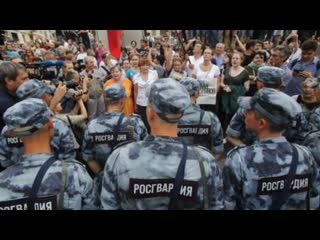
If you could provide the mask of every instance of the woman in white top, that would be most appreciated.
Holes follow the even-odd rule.
[[[201,83],[200,91],[200,95],[197,102],[203,110],[210,111],[217,114],[216,103],[217,93],[220,86],[220,71],[219,67],[211,63],[212,54],[212,50],[210,48],[206,48],[203,55],[204,61],[197,68],[196,66],[194,71],[193,78],[198,79]]]
[[[147,121],[146,112],[146,107],[148,103],[148,99],[146,96],[146,91],[147,87],[153,83],[154,81],[158,79],[158,75],[156,71],[150,70],[150,63],[148,59],[146,58],[140,58],[139,62],[140,72],[135,75],[134,75],[133,79],[134,89],[134,99],[135,109],[136,113],[140,115],[144,123],[147,128],[149,133],[150,133],[150,129],[149,125]]]

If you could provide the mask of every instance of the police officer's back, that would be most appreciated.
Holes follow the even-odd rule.
[[[52,139],[50,144],[53,152],[57,158],[62,159],[73,159],[75,156],[74,145],[72,137],[66,124],[61,120],[53,117],[53,113],[49,110],[51,115],[54,127],[54,135]],[[55,90],[55,86],[45,85],[41,81],[34,79],[30,79],[19,86],[16,92],[18,99],[23,100],[29,98],[40,98],[49,105]],[[15,163],[20,161],[23,153],[23,144],[21,140],[17,137],[7,136],[8,137],[2,136],[0,143],[0,163],[3,167],[7,167]],[[6,132],[8,127],[4,127],[2,133]]]
[[[199,96],[200,86],[200,82],[191,78],[185,78],[179,82],[186,88],[190,95],[191,103],[188,108],[184,112],[182,117],[178,123],[178,136],[184,139],[185,142],[189,145],[200,145],[209,149],[212,153],[217,154],[222,153],[224,149],[223,144],[223,133],[222,129],[221,124],[218,118],[214,113],[207,111],[202,110],[199,106],[195,104],[196,100]]]
[[[32,98],[22,101],[16,104],[7,110],[4,115],[4,119],[8,130],[4,133],[8,136],[19,136],[24,143],[24,154],[21,161],[9,167],[0,173],[0,210],[12,209],[17,210],[33,209],[37,210],[67,209],[92,209],[96,208],[94,204],[93,184],[92,180],[86,171],[83,165],[73,159],[64,161],[58,160],[53,156],[50,146],[50,140],[53,135],[53,123],[50,117],[48,109],[46,105],[42,100]]]
[[[98,117],[90,121],[84,134],[83,147],[83,158],[88,164],[92,171],[96,174],[98,174],[95,180],[98,196],[100,193],[103,170],[107,159],[116,145],[128,141],[136,141],[144,139],[147,134],[147,130],[142,121],[139,115],[133,114],[129,116],[125,116],[122,112],[125,102],[126,95],[125,88],[121,85],[116,83],[109,86],[105,89],[105,96],[106,112],[102,114]]]
[[[291,98],[284,93],[268,88],[263,88],[256,93],[252,98],[240,98],[240,106],[246,109],[245,116],[245,120],[246,128],[256,133],[257,139],[253,145],[245,147],[237,147],[229,152],[225,164],[223,171],[225,205],[227,209],[305,209],[307,206],[307,193],[310,188],[311,204],[312,208],[319,206],[319,199],[316,187],[317,169],[312,155],[307,148],[296,144],[292,145],[282,136],[282,131],[294,118],[296,114],[302,111],[300,106]]]
[[[101,196],[102,209],[137,209],[141,210],[148,209],[192,209],[197,208],[222,209],[222,181],[220,171],[214,158],[205,148],[187,146],[182,143],[182,139],[177,138],[177,123],[190,103],[189,94],[181,84],[172,79],[160,79],[152,84],[147,93],[149,101],[146,111],[148,120],[151,127],[151,134],[144,141],[134,142],[115,149],[108,159],[104,171],[104,177]]]

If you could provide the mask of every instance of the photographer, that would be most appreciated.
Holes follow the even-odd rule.
[[[81,81],[79,73],[73,70],[70,70],[72,71],[67,72],[64,84],[67,89],[68,89],[65,95],[63,95],[63,101],[62,98],[57,102],[54,104],[56,104],[60,101],[62,101],[62,112],[65,113],[70,113],[75,106],[76,102],[74,98],[75,94],[77,96],[81,96],[82,101],[85,102],[88,100],[88,94],[86,94],[88,91],[88,85],[89,81],[88,77],[85,77],[81,84]],[[55,108],[56,106],[57,105],[52,106]]]
[[[85,121],[87,120],[88,116],[87,111],[83,102],[82,98],[80,94],[77,95],[74,95],[74,99],[76,102],[76,104],[70,113],[61,113],[62,109],[62,106],[60,101],[55,107],[53,112],[55,113],[55,117],[65,122],[68,127],[72,137],[74,143],[74,147],[75,151],[79,150],[82,143],[81,138],[80,139],[78,138],[74,135],[81,136],[81,129],[84,129],[85,125]],[[80,127],[80,131],[74,133],[73,128],[75,128],[76,125],[76,132]],[[74,126],[70,126],[70,121],[71,123]],[[79,110],[80,108],[80,114],[78,114]],[[78,156],[77,159],[79,160]]]
[[[74,66],[72,62],[73,61],[66,60],[68,61],[64,61],[62,70],[60,77],[61,80],[64,80],[66,77],[67,72],[68,72],[72,70],[74,70]]]

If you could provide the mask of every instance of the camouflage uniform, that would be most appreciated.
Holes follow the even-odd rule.
[[[137,209],[141,210],[150,209],[157,209],[161,210],[168,209],[169,198],[175,179],[178,167],[182,157],[184,147],[181,139],[175,137],[161,136],[148,136],[145,140],[128,144],[122,147],[115,149],[108,159],[104,171],[104,176],[101,197],[102,209]],[[208,209],[223,209],[222,186],[222,178],[220,170],[214,158],[205,148],[199,147],[193,147],[184,145],[187,151],[184,179],[180,189],[179,199],[184,201],[184,208],[189,209],[200,208],[203,206],[204,200],[208,200]],[[168,123],[177,124],[185,109],[189,106],[190,102],[189,94],[179,83],[172,79],[160,79],[152,84],[147,93],[150,106],[160,119]],[[202,160],[204,168],[202,172],[199,162]],[[202,183],[204,178],[207,178],[205,186]],[[207,195],[203,193],[208,189]]]
[[[320,126],[320,119],[319,121],[320,113],[319,104],[317,101],[309,103],[303,101],[302,96],[302,94],[297,97],[297,102],[300,104],[306,119],[307,122],[308,120],[308,130],[311,131],[315,129]],[[308,78],[303,82],[303,86],[306,88],[316,88],[320,85],[317,78]]]
[[[217,116],[213,113],[206,111],[202,110],[197,104],[191,104],[184,112],[183,117],[179,120],[178,125],[178,136],[184,139],[185,142],[189,145],[200,145],[207,148],[215,154],[224,152],[223,139],[223,133],[222,129],[221,124]],[[188,90],[190,97],[194,96],[196,92],[200,90],[200,84],[198,80],[188,78],[183,79],[179,82]],[[201,120],[201,113],[203,116]]]
[[[63,194],[63,208],[68,209],[95,209],[95,198],[93,192],[93,184],[92,180],[86,171],[83,165],[73,159],[63,161],[55,161],[46,172],[42,181],[37,195],[42,197],[52,195],[58,200],[62,195],[62,177],[63,165],[66,165],[65,169],[65,188]],[[31,187],[40,168],[53,154],[37,154],[23,155],[21,161],[9,167],[0,173],[0,206],[3,201],[15,200],[28,197],[31,191]],[[46,105],[42,100],[32,98],[22,101],[16,104],[5,112],[4,119],[7,125],[7,130],[4,135],[13,136],[27,136],[32,134],[42,128],[49,121],[50,117],[48,109]]]
[[[320,165],[320,130],[316,130],[309,132],[309,133],[305,138],[303,145],[308,147],[312,153],[319,167]]]
[[[72,137],[66,124],[61,120],[57,118],[53,117],[52,119],[54,126],[54,135],[50,143],[52,151],[57,159],[74,159],[75,157],[74,143],[73,142]],[[7,130],[6,126],[2,131],[0,142],[0,163],[3,167],[7,167],[15,163],[20,161],[24,151],[23,144],[18,137],[6,137],[2,134]],[[55,90],[55,87],[50,85],[49,86],[44,84],[40,81],[35,79],[31,79],[19,86],[16,93],[19,99],[23,100],[29,98],[39,98],[45,93],[53,94]],[[49,110],[51,115],[53,116],[53,113]]]
[[[313,130],[320,130],[320,106],[316,107],[309,113],[309,121],[311,126]],[[320,88],[320,82],[318,81],[310,81],[310,84],[309,82],[308,87],[313,88],[318,87],[316,88]],[[320,90],[318,89],[317,89],[318,91]],[[318,92],[317,94],[319,94]]]
[[[287,177],[292,161],[292,148],[289,142],[283,137],[276,137],[274,138],[263,138],[255,141],[252,146],[242,147],[236,147],[228,153],[223,172],[225,204],[227,209],[270,209],[277,196],[276,194],[281,192],[284,187],[284,181]],[[297,167],[289,192],[288,199],[282,204],[281,209],[302,209],[306,208],[306,197],[308,188],[311,188],[312,195],[311,204],[313,208],[317,207],[319,203],[318,191],[316,189],[318,183],[317,176],[318,176],[316,164],[312,155],[307,148],[294,144],[298,152],[298,160]],[[252,98],[241,98],[239,102],[244,109],[253,109],[261,114],[274,124],[282,126],[289,124],[297,113],[301,111],[301,107],[290,97],[278,91],[268,88],[263,88],[256,93]]]
[[[121,112],[106,112],[89,122],[87,129],[85,131],[82,149],[82,154],[84,161],[97,160],[104,169],[105,163],[116,144],[126,141],[133,140],[137,141],[142,140],[147,136],[147,130],[139,115],[133,114],[129,116],[125,116],[121,122],[118,136],[119,140],[114,143],[111,139],[115,137],[114,132],[121,115],[124,114]],[[106,99],[106,103],[118,101],[126,96],[124,87],[118,84],[112,84],[105,89]],[[95,185],[97,188],[97,194],[99,195],[102,183],[103,171],[101,171],[95,179]]]
[[[68,128],[65,123],[61,120],[54,117],[52,119],[54,127],[54,135],[50,143],[51,149],[55,157],[61,160],[74,159],[75,157],[74,145]],[[24,150],[23,144],[18,137],[5,137],[3,134],[7,129],[6,125],[2,131],[2,135],[0,141],[0,165],[3,167],[7,167],[15,163],[20,162],[23,154]]]
[[[247,145],[251,145],[256,139],[256,134],[253,132],[245,128],[244,116],[244,112],[245,112],[243,108],[239,107],[238,111],[235,114],[231,120],[227,129],[226,132],[227,135],[235,138],[238,138]],[[302,113],[298,113],[294,122],[285,129],[284,136],[291,142],[302,144],[305,135],[308,131],[308,123],[305,117]],[[282,69],[274,67],[262,67],[258,69],[257,80],[268,84],[281,85],[281,78],[285,72]]]
[[[246,129],[244,120],[245,118],[245,111],[243,108],[239,107],[239,108],[232,118],[228,126],[226,131],[226,135],[239,139],[247,145],[251,145],[255,140],[256,139],[256,135],[255,133],[251,131]]]
[[[320,130],[320,107],[316,107],[318,108],[313,109],[311,113],[310,114],[310,123],[313,129],[315,129]]]

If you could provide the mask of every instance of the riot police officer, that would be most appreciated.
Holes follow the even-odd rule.
[[[52,139],[50,144],[53,152],[58,159],[74,159],[75,157],[74,145],[72,137],[66,124],[61,120],[54,117],[50,109],[48,109],[52,118],[53,123],[54,127],[54,135]],[[30,79],[19,86],[16,92],[18,99],[23,100],[29,98],[40,98],[49,106],[53,95],[55,90],[55,87],[51,85],[47,85],[38,80],[34,79]],[[21,140],[17,137],[7,136],[8,137],[2,136],[0,140],[0,163],[3,167],[7,167],[15,163],[20,161],[23,154],[23,144]],[[2,133],[6,132],[8,127],[4,127]]]
[[[178,123],[178,136],[184,139],[188,145],[196,144],[208,148],[216,157],[224,151],[223,140],[223,133],[222,129],[221,124],[218,118],[214,113],[207,111],[202,110],[199,106],[195,104],[196,101],[199,96],[200,86],[199,81],[190,78],[186,78],[180,81],[180,82],[187,90],[189,92],[191,103],[188,108],[184,112],[184,114]]]
[[[102,186],[101,201],[103,209],[176,209],[223,209],[221,172],[214,158],[206,148],[187,146],[177,135],[178,122],[190,104],[189,93],[180,83],[172,79],[160,79],[152,84],[148,89],[146,95],[149,101],[146,109],[147,119],[151,128],[151,134],[142,141],[130,143],[115,149],[109,157],[104,170],[104,177]]]
[[[125,116],[122,112],[125,102],[126,95],[125,88],[121,85],[117,83],[108,86],[105,90],[105,96],[106,112],[89,122],[84,135],[83,146],[83,153],[82,151],[83,158],[88,164],[93,173],[97,175],[95,179],[95,184],[97,196],[99,196],[101,191],[101,184],[104,166],[108,157],[116,145],[131,140],[137,141],[144,139],[147,135],[147,131],[139,115],[133,114],[129,116]]]
[[[54,133],[54,127],[46,104],[40,99],[29,98],[18,103],[8,109],[3,116],[7,127],[4,135],[12,137],[20,137],[24,144],[24,153],[20,162],[17,162],[0,173],[0,210],[30,210],[79,209],[95,209],[95,198],[93,190],[93,183],[84,166],[74,159],[70,159],[61,161],[56,159],[52,153],[50,145],[50,141]]]
[[[240,106],[238,110],[235,114],[231,120],[227,129],[226,132],[227,137],[226,138],[229,143],[233,146],[250,145],[256,140],[256,136],[254,132],[246,129],[244,120],[245,112]],[[282,83],[282,78],[285,74],[284,70],[276,67],[271,67],[267,66],[259,68],[256,80],[257,86],[258,89],[267,88],[271,88],[279,91]],[[308,131],[308,123],[303,113],[302,112],[298,114],[297,113],[295,121],[292,121],[292,125],[287,125],[285,131],[285,137],[291,142],[302,144],[304,136]]]
[[[245,124],[247,129],[252,131],[256,134],[257,138],[253,145],[249,146],[236,147],[228,153],[223,172],[225,205],[227,209],[305,209],[310,203],[313,208],[319,206],[319,197],[316,189],[317,183],[317,169],[312,155],[308,149],[297,144],[291,144],[282,136],[282,132],[290,123],[295,117],[297,113],[302,112],[300,105],[289,96],[279,91],[269,88],[263,88],[256,93],[252,98],[240,98],[239,105],[245,109]]]

